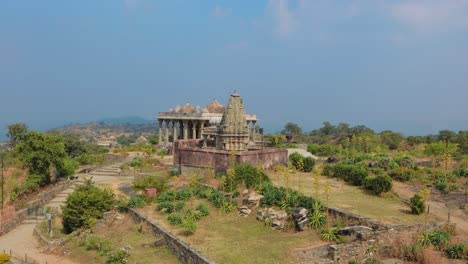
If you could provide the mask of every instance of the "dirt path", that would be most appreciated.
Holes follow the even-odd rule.
[[[450,222],[455,223],[459,232],[461,237],[468,237],[468,221],[465,212],[455,205],[449,205],[449,207],[443,202],[440,201],[441,197],[437,196],[430,198],[432,199],[428,202],[430,210],[430,214],[434,215],[442,221],[447,221],[449,212],[450,212]],[[401,182],[393,181],[394,185],[393,189],[399,196],[401,198],[408,200],[416,193],[420,190],[416,187]]]

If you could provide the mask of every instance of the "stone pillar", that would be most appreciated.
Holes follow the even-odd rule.
[[[159,124],[159,130],[158,134],[159,132],[158,144],[160,144],[161,146],[162,142],[162,131],[163,133],[162,128],[162,126],[163,120],[159,119],[161,120],[158,120]]]
[[[165,144],[168,144],[169,142],[169,127],[170,121],[168,120],[166,120],[165,129]]]
[[[252,127],[250,126],[250,122],[252,121],[248,120],[246,121],[247,125],[247,126],[249,130],[249,141],[253,141],[252,132]]]
[[[196,122],[192,122],[192,139],[197,139],[197,127]]]
[[[183,139],[186,139],[184,140],[188,139],[188,123],[187,121],[183,121]]]
[[[256,136],[256,120],[253,120],[252,123],[253,124],[252,129],[253,131],[252,136],[252,140],[255,144]]]
[[[200,126],[200,139],[204,138],[203,137],[202,132],[203,134],[204,126],[204,121],[201,121]]]
[[[173,142],[177,141],[177,125],[178,121],[174,120],[172,121],[173,129]]]

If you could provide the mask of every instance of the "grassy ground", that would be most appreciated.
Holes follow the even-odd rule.
[[[328,203],[330,207],[335,207],[373,219],[387,223],[398,224],[405,224],[424,223],[424,215],[417,216],[410,214],[409,206],[403,203],[397,196],[390,193],[377,196],[370,194],[361,188],[349,185],[340,179],[330,178],[323,176],[318,176],[319,180],[318,196],[322,201],[326,202],[326,197],[324,193],[324,186],[327,181],[331,184],[331,190]],[[310,173],[302,173],[298,172],[290,174],[288,182],[284,173],[269,171],[268,173],[275,185],[289,186],[309,195],[316,196],[316,188],[314,184],[314,174]],[[429,217],[428,220],[435,220]]]
[[[109,239],[112,243],[113,248],[129,248],[130,256],[127,263],[154,263],[169,264],[180,263],[175,256],[173,256],[167,248],[163,246],[158,247],[144,246],[144,244],[149,244],[155,241],[156,239],[150,232],[139,232],[140,226],[134,223],[128,215],[123,214],[123,219],[116,221],[111,227],[99,226],[94,229],[93,234]],[[65,248],[59,250],[62,252],[67,252],[66,258],[78,263],[106,263],[106,257],[98,255],[97,251],[90,250],[86,250],[84,246],[79,246],[78,237],[74,237],[66,242]],[[54,232],[60,229],[61,224],[60,221],[55,221]]]
[[[238,216],[236,212],[225,214],[218,213],[218,211],[205,200],[197,200],[192,202],[194,208],[200,201],[209,207],[210,213],[208,217],[203,218],[197,222],[197,229],[194,235],[190,236],[183,236],[181,228],[170,225],[167,221],[167,216],[156,212],[154,205],[147,206],[141,210],[172,233],[177,234],[180,238],[189,243],[211,259],[218,263],[298,263],[292,252],[300,248],[311,247],[326,244],[320,240],[316,232],[311,230],[302,232],[289,232],[273,230],[259,222],[256,221],[254,211],[250,216],[246,218]],[[190,203],[186,203],[186,208],[190,208]]]

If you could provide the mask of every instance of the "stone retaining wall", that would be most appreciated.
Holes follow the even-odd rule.
[[[132,217],[135,222],[139,223],[143,223],[149,227],[152,231],[154,235],[159,236],[164,238],[166,247],[183,263],[192,264],[214,264],[216,263],[210,260],[200,252],[195,249],[189,245],[185,242],[173,235],[150,219],[142,213],[130,208],[129,213]]]
[[[46,247],[48,251],[49,250],[53,250],[55,248],[64,244],[64,241],[60,239],[52,240],[50,240],[45,236],[41,233],[39,225],[34,228],[34,235],[39,241],[41,245]]]
[[[37,208],[42,207],[64,190],[68,188],[74,181],[64,180],[55,184],[53,188],[45,192],[38,194],[37,198],[27,203],[27,208],[21,209],[16,211],[14,219],[7,223],[2,223],[3,234],[2,232],[0,236],[5,234],[9,232],[15,228],[19,225],[27,218],[29,210],[34,210]]]

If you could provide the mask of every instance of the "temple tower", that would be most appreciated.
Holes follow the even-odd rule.
[[[247,146],[249,141],[249,129],[247,121],[246,122],[245,111],[242,99],[238,93],[235,90],[229,99],[220,124],[217,128],[216,146],[218,149],[232,151],[230,150],[241,151],[247,150]]]

